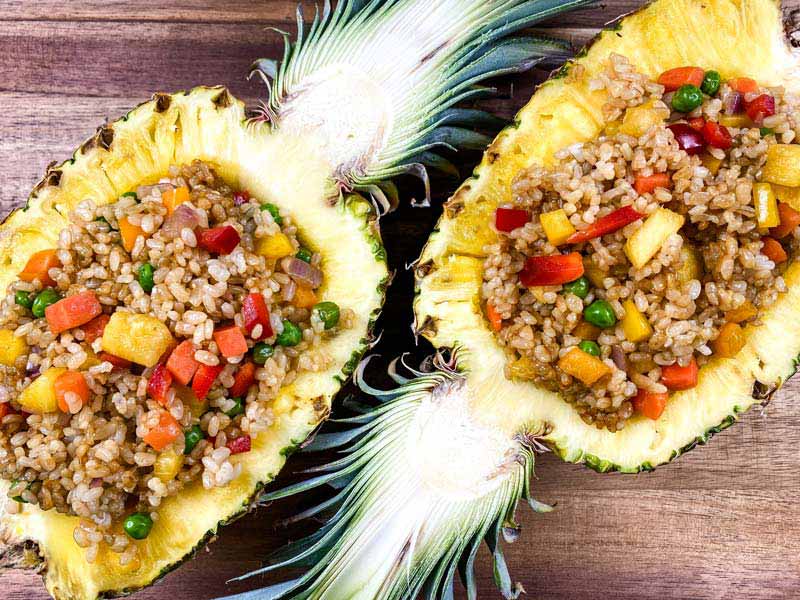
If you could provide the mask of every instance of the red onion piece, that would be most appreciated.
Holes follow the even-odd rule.
[[[240,206],[250,201],[250,195],[248,191],[242,190],[233,194],[233,200],[235,206]]]
[[[690,155],[700,154],[704,147],[704,140],[701,133],[691,128],[688,124],[682,123],[677,123],[667,126],[672,132],[680,148]]]
[[[744,98],[742,94],[735,91],[730,92],[724,97],[722,102],[723,106],[723,112],[727,115],[741,114],[745,108]]]
[[[627,372],[628,366],[627,360],[625,354],[620,345],[612,345],[610,357],[616,366],[621,370]]]
[[[184,228],[194,229],[199,225],[200,221],[199,216],[195,210],[185,204],[180,204],[175,210],[164,222],[161,229],[164,235],[171,238],[180,236],[181,232]]]
[[[300,284],[313,288],[317,288],[322,282],[323,278],[323,274],[321,270],[309,264],[302,260],[295,257],[286,257],[281,261],[281,265],[284,271]]]

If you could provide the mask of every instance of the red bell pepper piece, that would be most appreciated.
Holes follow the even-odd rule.
[[[636,211],[630,206],[626,206],[616,210],[609,214],[599,219],[584,229],[576,232],[567,238],[566,242],[571,244],[580,243],[611,233],[619,229],[644,217],[644,215]]]
[[[690,155],[699,154],[704,148],[705,143],[701,132],[697,131],[685,123],[676,123],[666,126],[673,134],[680,148]]]
[[[671,176],[667,173],[655,173],[649,176],[636,175],[634,182],[634,188],[639,195],[646,193],[651,193],[658,188],[669,188],[671,183]]]
[[[746,105],[746,113],[754,123],[758,124],[762,123],[764,118],[775,114],[775,101],[774,97],[768,94],[761,94]]]
[[[194,358],[195,350],[193,343],[189,340],[183,340],[172,352],[166,364],[167,368],[178,382],[183,385],[187,385],[194,375],[197,370],[200,363]]]
[[[233,439],[226,442],[226,447],[231,451],[231,455],[249,452],[251,449],[251,439],[249,435],[244,435]]]
[[[676,90],[682,86],[689,84],[700,87],[703,81],[706,72],[702,68],[696,67],[688,66],[686,67],[680,67],[671,69],[664,72],[658,77],[658,83],[664,86],[667,92]]]
[[[776,264],[780,264],[788,259],[788,255],[778,240],[768,237],[763,237],[762,240],[763,244],[761,252]]]
[[[126,359],[117,356],[104,351],[98,355],[99,359],[103,362],[108,362],[112,364],[115,369],[127,369],[131,367],[132,363]]]
[[[245,354],[248,350],[247,342],[240,328],[234,324],[229,326],[217,329],[213,333],[213,337],[221,354],[226,358]]]
[[[192,389],[198,399],[204,400],[214,383],[216,379],[223,369],[223,365],[207,365],[200,363],[192,380]]]
[[[52,333],[57,334],[87,323],[102,313],[102,307],[94,291],[90,290],[66,297],[46,307],[45,316]]]
[[[85,339],[88,343],[91,343],[102,336],[105,328],[110,319],[110,316],[106,314],[101,314],[90,321],[81,327],[84,333]]]
[[[211,253],[225,255],[231,253],[240,242],[240,235],[233,226],[227,225],[209,229],[199,230],[197,236],[198,245]]]
[[[702,131],[703,138],[707,144],[713,147],[721,149],[729,149],[732,145],[732,137],[727,128],[713,121],[709,121],[704,124]]]
[[[270,316],[268,308],[262,294],[258,293],[250,293],[244,298],[242,306],[242,314],[246,331],[249,335],[257,324],[262,325],[262,333],[259,339],[267,338],[273,336],[273,330],[271,326]]]
[[[698,381],[698,364],[693,356],[691,361],[687,366],[683,367],[677,364],[666,366],[662,368],[661,383],[671,390],[685,390],[690,389],[696,386]]]
[[[245,362],[238,370],[234,376],[234,384],[228,391],[230,397],[242,397],[246,395],[250,388],[256,381],[255,372],[256,374],[256,367],[254,363],[250,362]]]
[[[564,255],[536,256],[528,258],[523,269],[519,275],[520,282],[527,287],[554,285],[558,285],[570,282],[582,276],[584,272],[584,268],[581,254],[574,252]]]
[[[653,392],[643,389],[639,389],[637,394],[632,400],[633,407],[636,412],[645,416],[653,420],[657,420],[663,412],[669,397],[669,393],[659,393]]]
[[[522,209],[502,208],[497,208],[495,215],[495,226],[498,231],[509,232],[523,226],[530,221],[530,215],[527,211]]]
[[[167,403],[167,394],[173,382],[173,376],[164,363],[159,363],[154,369],[148,382],[147,391],[150,396],[165,408]]]
[[[773,238],[780,239],[792,233],[800,223],[800,213],[787,204],[779,201],[778,206],[778,210],[780,221],[779,225],[770,229],[770,233]]]

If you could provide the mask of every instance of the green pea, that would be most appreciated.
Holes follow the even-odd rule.
[[[589,340],[582,340],[578,345],[579,349],[586,353],[596,357],[600,357],[601,351],[599,346],[596,342]]]
[[[279,208],[275,205],[271,203],[266,203],[261,205],[261,210],[266,210],[272,215],[273,219],[276,224],[281,225],[283,220],[280,214]]]
[[[244,413],[244,403],[242,397],[236,397],[231,399],[235,404],[230,410],[225,413],[228,417],[233,418]]]
[[[318,315],[320,319],[324,324],[326,330],[334,327],[338,324],[340,317],[340,310],[337,304],[329,301],[321,302],[315,305],[313,309]]]
[[[596,300],[584,309],[584,319],[588,322],[598,327],[603,328],[613,327],[617,321],[616,316],[610,304],[604,300]]]
[[[189,455],[200,441],[205,437],[203,432],[199,425],[194,425],[184,433],[185,441],[185,445],[184,454]]]
[[[43,318],[45,315],[45,309],[61,299],[61,297],[55,289],[51,288],[46,288],[39,293],[33,301],[32,308],[33,315],[38,318]]]
[[[31,309],[33,304],[33,300],[30,295],[30,292],[20,290],[15,293],[15,303],[27,309]]]
[[[716,71],[712,70],[706,72],[700,88],[702,92],[710,96],[716,95],[720,87],[721,81],[720,74]]]
[[[154,281],[153,277],[154,269],[150,263],[143,263],[138,270],[138,280],[143,290],[149,294],[152,290],[154,286]]]
[[[766,137],[766,136],[774,134],[774,130],[771,128],[765,127],[761,127],[760,129],[760,133],[761,137]]]
[[[257,364],[263,365],[266,361],[269,358],[274,355],[274,350],[273,346],[263,342],[259,342],[254,345],[253,350],[253,361]]]
[[[562,286],[565,293],[570,293],[582,299],[586,298],[590,289],[590,283],[586,277],[583,276]]]
[[[312,259],[312,255],[311,251],[303,247],[301,247],[298,251],[295,256],[299,259],[305,262],[310,263],[311,259]]]
[[[687,113],[691,112],[701,105],[703,101],[703,95],[698,87],[690,84],[687,84],[680,87],[675,93],[672,99],[672,106],[674,110],[683,113]]]
[[[283,330],[276,338],[276,343],[280,345],[289,347],[298,345],[302,340],[302,330],[295,324],[289,320],[283,319]]]
[[[138,196],[136,192],[130,191],[122,194],[121,197],[131,197],[135,200],[138,201]]]
[[[153,522],[148,513],[137,512],[130,515],[123,521],[123,528],[129,537],[137,540],[141,540],[147,538],[153,526]]]

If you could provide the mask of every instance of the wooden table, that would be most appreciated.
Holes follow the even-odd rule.
[[[651,474],[635,476],[601,475],[545,455],[538,460],[536,494],[541,500],[558,505],[553,513],[540,517],[521,507],[522,538],[505,552],[514,578],[522,582],[532,598],[583,599],[800,598],[800,521],[797,516],[800,419],[792,404],[800,398],[800,380],[787,386],[764,411],[755,410],[708,445]],[[253,58],[279,55],[278,37],[263,30],[270,24],[292,29],[295,0],[189,0],[125,2],[121,0],[0,0],[0,206],[3,214],[22,202],[50,160],[63,159],[104,120],[113,120],[157,90],[171,91],[201,84],[224,84],[251,104],[264,89],[244,77]],[[260,565],[259,559],[288,539],[296,538],[304,528],[275,529],[275,518],[292,513],[292,501],[261,509],[223,530],[218,541],[161,582],[135,596],[140,599],[202,599],[256,587],[263,579],[227,586],[225,580]],[[383,232],[396,276],[380,326],[385,333],[378,350],[389,356],[415,348],[410,334],[412,281],[403,264],[417,256],[438,214],[440,202],[428,210],[403,208],[383,220]],[[636,7],[637,0],[616,0],[544,25],[547,33],[564,36],[578,46],[591,38],[602,24]],[[508,117],[525,102],[543,71],[501,83],[501,96],[485,104]],[[0,598],[30,600],[47,597],[38,575],[14,570],[1,575]],[[481,598],[497,598],[487,553],[483,551],[477,568]],[[440,197],[453,189],[453,183],[441,181],[435,184]],[[421,357],[431,349],[423,344],[414,351]],[[464,164],[478,160],[476,155],[462,157]],[[406,195],[420,191],[406,183]],[[287,472],[304,460],[294,458]]]

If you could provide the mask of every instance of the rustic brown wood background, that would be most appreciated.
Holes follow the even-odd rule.
[[[540,517],[521,507],[522,538],[505,552],[513,574],[535,599],[667,599],[800,598],[800,523],[798,519],[800,418],[794,408],[800,397],[799,380],[783,389],[763,412],[755,410],[708,445],[651,474],[635,476],[600,475],[545,455],[538,462],[538,498],[558,505],[554,513]],[[279,39],[264,29],[272,24],[291,30],[295,0],[146,0],[132,3],[119,0],[0,0],[0,213],[20,204],[51,160],[64,158],[104,120],[113,120],[156,91],[172,91],[200,84],[224,84],[251,104],[264,90],[244,77],[253,58],[279,55]],[[259,565],[260,557],[303,532],[303,527],[275,528],[275,520],[294,511],[291,500],[255,512],[223,530],[218,541],[158,584],[135,595],[140,599],[201,599],[256,588],[264,579],[229,585],[224,581]],[[427,210],[404,208],[383,220],[384,235],[396,276],[381,324],[385,334],[378,350],[389,356],[415,348],[410,332],[412,284],[403,264],[416,257],[438,214],[440,203]],[[565,37],[577,46],[589,40],[603,24],[637,7],[639,0],[607,0],[604,4],[543,24],[545,33]],[[544,70],[500,83],[500,96],[484,104],[508,117],[525,102]],[[0,598],[27,600],[47,597],[38,575],[20,571],[2,575]],[[481,598],[496,598],[488,555],[484,551],[477,567]],[[436,181],[439,198],[452,190],[455,182]],[[294,457],[286,471],[294,470],[305,459]],[[404,187],[407,196],[420,191],[409,182]],[[423,356],[430,348],[421,345],[414,352]],[[464,165],[478,158],[468,155],[460,158]],[[792,0],[792,7],[800,12],[800,0]]]

